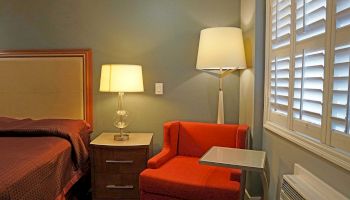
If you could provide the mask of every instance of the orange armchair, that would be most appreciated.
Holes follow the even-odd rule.
[[[236,148],[246,148],[248,126],[244,125],[215,124],[192,122],[182,122],[177,121],[164,123],[164,143],[161,152],[148,160],[148,169],[144,170],[140,175],[140,200],[175,200],[179,199],[198,200],[237,200],[243,197],[244,191],[244,179],[245,175],[238,169],[231,169],[215,166],[199,165],[199,158],[213,146],[220,146]]]

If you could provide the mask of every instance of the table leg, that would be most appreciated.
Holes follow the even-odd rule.
[[[260,174],[262,184],[263,188],[263,200],[268,200],[268,181],[267,176],[265,170],[262,170],[262,172]]]

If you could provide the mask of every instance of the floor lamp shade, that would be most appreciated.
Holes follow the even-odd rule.
[[[241,28],[231,27],[217,27],[213,28],[208,28],[201,31],[199,44],[197,61],[196,68],[199,69],[208,69],[206,70],[215,69],[242,69],[246,68],[246,63],[242,32]]]
[[[219,79],[218,109],[217,124],[224,124],[224,112],[223,89],[223,77],[229,73],[223,73],[223,70],[227,70],[232,71],[238,69],[246,69],[246,63],[242,31],[240,28],[230,27],[216,27],[214,28],[208,28],[201,31],[200,36],[196,68],[202,70],[220,70]]]
[[[101,72],[100,89],[101,92],[143,92],[144,90],[143,84],[142,69],[141,65],[134,65],[114,64],[106,64],[102,66]]]

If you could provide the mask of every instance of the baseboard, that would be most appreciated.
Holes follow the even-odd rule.
[[[244,200],[260,200],[263,198],[259,196],[256,196],[252,197],[246,189],[245,192]]]

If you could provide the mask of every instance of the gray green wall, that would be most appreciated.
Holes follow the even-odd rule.
[[[112,118],[116,105],[116,94],[108,93],[101,94],[98,90],[101,63],[120,63],[139,64],[143,66],[145,93],[127,94],[125,100],[126,107],[131,112],[131,123],[128,130],[135,132],[154,132],[155,153],[162,145],[162,123],[171,120],[185,120],[211,122],[215,122],[216,116],[218,82],[215,77],[195,69],[198,44],[200,30],[207,27],[224,26],[240,26],[240,0],[73,0],[0,0],[0,49],[81,48],[91,48],[93,52],[94,110],[94,136],[102,131],[114,131]],[[227,123],[238,123],[239,87],[239,74],[236,72],[226,78],[224,83],[225,99],[225,115]],[[154,94],[154,82],[164,82],[165,95],[159,97]]]

